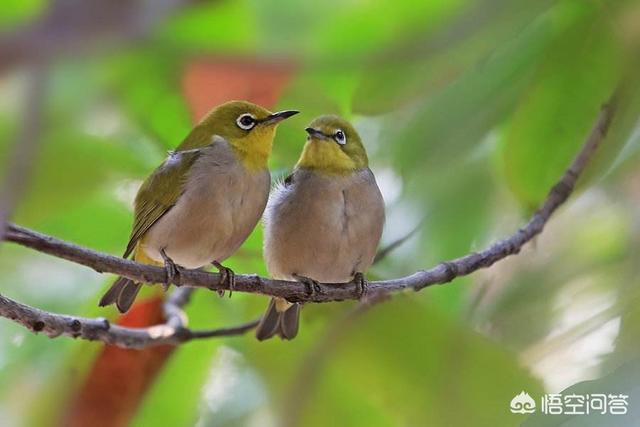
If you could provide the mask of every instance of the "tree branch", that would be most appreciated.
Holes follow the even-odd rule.
[[[584,145],[562,177],[550,191],[542,206],[538,209],[528,222],[510,237],[496,242],[482,251],[441,263],[431,269],[419,271],[411,275],[395,279],[369,282],[367,291],[378,293],[396,292],[408,289],[419,291],[428,286],[447,283],[458,277],[470,274],[520,251],[523,246],[542,231],[546,223],[559,206],[566,201],[574,189],[576,182],[595,150],[605,137],[616,110],[615,94],[608,104],[604,105]],[[9,318],[34,330],[43,330],[51,336],[64,334],[121,345],[138,347],[157,344],[174,344],[196,338],[231,335],[245,332],[255,326],[255,322],[229,329],[197,332],[189,331],[180,326],[162,325],[141,330],[111,326],[103,319],[86,319],[68,316],[55,315],[32,308],[0,296],[0,315]],[[164,268],[141,264],[114,256],[100,253],[12,224],[8,224],[5,239],[23,246],[89,267],[97,271],[117,274],[144,283],[162,283],[167,280]],[[303,283],[262,278],[256,275],[236,275],[234,292],[256,293],[284,298],[293,302],[325,302],[357,299],[361,296],[355,283],[342,284],[320,283],[312,294]],[[227,284],[221,283],[219,274],[195,270],[181,270],[172,283],[179,287],[194,287],[215,290],[228,290]],[[188,299],[188,294],[178,293],[176,298]]]
[[[71,56],[76,56],[116,47],[124,43],[140,40],[146,36],[160,23],[179,10],[192,5],[211,3],[201,0],[158,0],[147,2],[142,2],[135,0],[121,0],[117,1],[107,0],[56,0],[49,3],[41,15],[11,31],[0,33],[0,72],[12,67],[41,61],[48,62]]]
[[[99,341],[125,348],[142,348],[166,344],[175,345],[194,339],[214,337],[241,335],[255,327],[260,319],[233,327],[210,330],[191,330],[186,327],[186,318],[180,308],[188,300],[180,301],[184,296],[181,291],[188,291],[188,289],[179,289],[170,296],[165,303],[165,313],[171,313],[167,318],[166,323],[145,328],[130,328],[111,324],[106,318],[98,318],[94,319],[50,313],[15,301],[0,294],[0,316],[10,319],[34,332],[42,332],[51,338],[64,335],[91,341]]]

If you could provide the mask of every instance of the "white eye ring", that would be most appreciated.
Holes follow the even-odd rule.
[[[344,132],[340,129],[339,129],[335,132],[334,137],[334,139],[337,143],[341,145],[345,145],[346,143],[346,136]]]
[[[249,130],[253,128],[256,124],[256,117],[249,113],[244,113],[237,118],[236,123],[238,127],[244,130]]]

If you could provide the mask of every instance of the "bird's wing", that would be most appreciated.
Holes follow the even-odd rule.
[[[135,201],[135,217],[133,227],[128,244],[123,256],[128,257],[134,250],[138,242],[150,228],[155,223],[174,206],[183,192],[190,168],[201,154],[201,148],[171,152],[163,164],[156,169],[145,181],[138,192]]]

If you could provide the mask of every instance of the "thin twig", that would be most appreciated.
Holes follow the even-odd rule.
[[[188,321],[186,315],[182,309],[186,305],[189,303],[194,288],[178,288],[171,293],[165,300],[163,304],[163,312],[165,323],[175,328],[186,328]]]
[[[418,232],[424,223],[424,219],[423,218],[413,229],[403,236],[393,241],[389,244],[378,251],[375,256],[373,263],[374,265],[377,264],[387,257],[390,253],[396,249],[412,237]]]
[[[52,338],[64,335],[91,341],[99,341],[125,348],[142,348],[160,345],[176,345],[194,339],[240,335],[254,328],[260,320],[255,320],[235,327],[210,330],[190,330],[180,323],[176,325],[171,324],[171,318],[164,324],[143,328],[131,328],[114,325],[104,318],[98,318],[94,319],[50,313],[15,301],[0,294],[0,316],[10,319],[34,332],[41,332]]]
[[[418,291],[435,284],[447,283],[458,277],[470,274],[482,268],[487,268],[496,262],[519,252],[523,246],[542,231],[546,223],[559,206],[565,202],[573,191],[577,180],[597,147],[605,137],[615,112],[615,95],[602,109],[591,132],[582,148],[556,185],[552,188],[542,206],[525,225],[510,237],[494,243],[484,250],[442,263],[428,270],[422,270],[408,276],[395,279],[370,282],[367,287],[370,293],[395,292],[410,289]],[[9,223],[5,239],[29,248],[90,267],[97,271],[115,273],[143,283],[162,283],[166,281],[166,273],[163,268],[141,264],[114,256],[104,254],[50,237]],[[356,283],[342,284],[320,283],[311,296],[303,283],[268,279],[253,275],[236,275],[234,292],[256,293],[284,298],[293,302],[324,302],[357,299],[361,296]],[[53,333],[78,334],[67,324],[79,319],[67,316],[50,317],[51,315],[4,298],[0,300],[0,315],[8,317],[33,329],[34,322],[43,329],[50,324],[57,326],[52,328]],[[179,286],[207,288],[211,290],[228,290],[228,285],[221,282],[220,274],[194,270],[182,270],[174,279],[172,284]],[[124,344],[133,338],[122,331],[114,335],[105,334],[104,321],[84,319],[87,326],[84,338],[90,339],[113,340],[117,335]],[[172,343],[187,340],[172,331],[168,340]],[[149,338],[146,329],[142,337],[137,336],[135,342],[157,342]],[[46,322],[38,317],[39,313],[52,322]],[[7,312],[6,303],[13,309]],[[67,319],[65,323],[60,324],[60,319]]]

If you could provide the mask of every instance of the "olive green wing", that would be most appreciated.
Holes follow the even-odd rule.
[[[155,223],[175,205],[183,192],[190,168],[201,154],[199,149],[170,152],[165,162],[154,171],[144,182],[138,192],[135,201],[135,217],[133,227],[128,244],[123,256],[128,257],[134,250],[138,242],[150,228]]]

